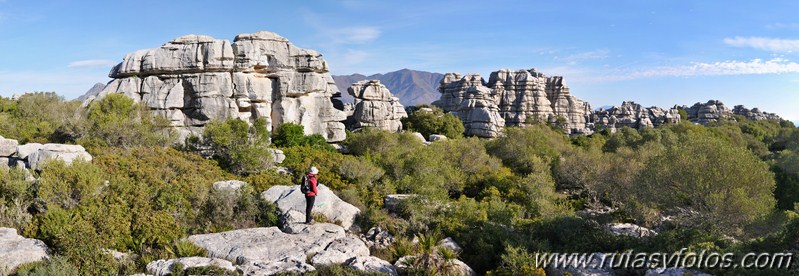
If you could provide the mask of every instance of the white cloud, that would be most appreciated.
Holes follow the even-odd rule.
[[[359,44],[368,43],[374,41],[380,37],[381,33],[379,28],[375,27],[365,26],[357,27],[342,28],[331,30],[325,35],[328,36],[333,43],[342,44]]]
[[[799,50],[799,40],[783,39],[760,37],[737,37],[733,38],[726,38],[723,40],[725,44],[737,47],[746,47],[777,52],[791,52]]]
[[[565,61],[573,65],[578,63],[582,61],[593,60],[597,60],[604,59],[609,57],[610,51],[606,49],[598,49],[596,50],[590,51],[572,54],[568,56],[564,57],[557,57],[554,59]]]
[[[799,29],[799,23],[776,23],[772,24],[766,25],[766,28],[773,29]]]
[[[102,59],[92,59],[90,60],[84,60],[76,61],[69,63],[68,67],[71,68],[77,68],[98,67],[108,67],[116,65],[118,62],[112,60]]]
[[[710,63],[694,63],[689,66],[657,67],[650,69],[634,71],[627,76],[632,79],[663,76],[674,76],[678,77],[687,76],[709,76],[732,75],[772,74],[791,73],[799,73],[799,64],[782,58],[776,58],[766,61],[759,59],[754,59],[750,61],[725,61]]]

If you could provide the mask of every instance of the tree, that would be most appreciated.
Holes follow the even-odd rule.
[[[280,125],[272,139],[272,141],[276,146],[281,147],[308,146],[325,149],[325,150],[334,151],[335,149],[327,143],[326,139],[321,134],[304,135],[304,126],[302,125],[291,123],[285,123]]]
[[[421,106],[410,113],[408,117],[402,119],[403,126],[405,130],[419,132],[425,137],[428,137],[432,134],[437,134],[444,135],[452,139],[462,137],[465,128],[459,118],[451,114],[444,114],[439,108],[433,107],[427,107],[432,109],[432,112],[420,108],[428,106]]]
[[[676,213],[683,218],[681,222],[691,225],[717,229],[725,233],[734,233],[742,226],[770,212],[776,203],[772,193],[775,187],[774,174],[770,172],[767,164],[761,161],[750,152],[745,149],[733,146],[709,135],[689,134],[683,143],[667,147],[664,153],[650,159],[639,176],[636,194],[645,206],[668,213]]]
[[[228,119],[224,121],[215,120],[206,125],[201,139],[194,138],[187,142],[187,149],[201,151],[207,149],[206,155],[219,162],[220,166],[233,173],[240,175],[248,175],[256,173],[271,167],[274,159],[268,148],[269,142],[269,134],[265,127],[258,127],[266,124],[265,119],[259,117],[252,126],[240,119]]]

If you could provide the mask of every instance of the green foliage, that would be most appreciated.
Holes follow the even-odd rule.
[[[16,102],[9,99],[4,99],[0,100],[0,132],[4,137],[16,139],[23,144],[33,142],[45,143],[52,141],[58,141],[56,131],[60,127],[74,120],[75,111],[79,108],[80,103],[75,101],[67,102],[60,96],[52,92],[37,92],[23,94]]]
[[[240,175],[246,175],[255,174],[267,169],[273,165],[274,158],[268,149],[269,141],[269,134],[264,127],[266,122],[263,118],[259,118],[250,127],[246,121],[238,119],[228,119],[224,121],[214,120],[206,125],[201,139],[193,138],[188,139],[186,143],[186,149],[202,153],[210,156],[219,163],[222,167],[231,172]]]
[[[18,276],[70,276],[79,275],[80,273],[79,269],[71,263],[70,263],[68,259],[62,256],[54,256],[45,261],[23,265],[17,269],[16,274]]]
[[[82,202],[89,202],[98,198],[102,191],[105,180],[103,173],[99,168],[84,160],[77,160],[69,165],[60,160],[54,160],[44,164],[37,187],[37,197],[44,200],[48,206],[58,206],[62,208],[73,208],[77,206]]]
[[[338,171],[339,166],[343,163],[344,155],[336,152],[308,145],[286,148],[284,151],[286,158],[282,165],[294,171],[294,181],[291,183],[298,183],[302,176],[307,173],[310,167],[315,165],[319,170],[318,179],[319,183],[327,186],[332,189],[337,190],[343,189],[351,185],[350,183],[342,178]]]
[[[143,106],[136,104],[133,100],[122,94],[110,94],[105,97],[90,104],[84,121],[78,121],[65,126],[59,130],[61,136],[69,140],[88,147],[118,147],[129,148],[138,146],[161,147],[168,146],[175,142],[176,134],[169,127],[169,121],[164,116],[154,116]]]
[[[511,245],[506,245],[504,252],[500,257],[502,263],[495,273],[502,275],[510,275],[519,276],[528,275],[545,276],[546,274],[542,268],[536,266],[534,256],[528,252],[527,252],[525,248]]]
[[[428,137],[432,134],[437,134],[444,135],[451,139],[462,137],[465,130],[465,128],[459,118],[451,114],[443,114],[440,108],[429,106],[421,106],[410,112],[409,116],[401,120],[405,130],[413,132],[420,132],[424,137]],[[422,107],[432,108],[433,112],[426,111],[419,109]]]
[[[532,173],[555,162],[560,155],[560,153],[568,150],[572,147],[568,140],[563,134],[552,129],[545,125],[537,124],[523,128],[517,128],[509,127],[504,130],[504,135],[487,143],[486,148],[490,154],[501,159],[505,165],[509,167],[519,174],[527,174]]]
[[[774,177],[766,164],[744,149],[734,147],[716,138],[700,135],[688,135],[688,139],[683,143],[668,147],[663,154],[654,157],[648,162],[638,178],[637,196],[649,207],[667,212],[681,210],[690,210],[697,213],[686,218],[688,224],[702,224],[706,227],[713,226],[724,232],[736,232],[742,225],[766,214],[774,207],[775,201],[772,194],[775,186]]]
[[[329,145],[322,135],[316,134],[306,136],[304,130],[304,126],[292,123],[285,123],[280,125],[275,134],[272,138],[272,142],[279,147],[309,146],[310,147],[324,149],[330,151],[335,151],[335,148]]]

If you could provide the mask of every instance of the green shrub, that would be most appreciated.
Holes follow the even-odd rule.
[[[23,265],[17,269],[16,274],[18,276],[70,276],[79,275],[80,273],[79,269],[71,263],[70,263],[68,259],[62,256],[52,256],[49,260],[40,262]]]
[[[402,119],[402,123],[405,130],[413,132],[419,132],[426,138],[433,134],[437,134],[444,135],[451,139],[462,137],[465,130],[463,124],[459,118],[451,114],[443,114],[442,110],[436,107],[428,107],[433,109],[433,112],[422,111],[418,108],[412,111],[407,117]]]
[[[570,150],[572,146],[567,138],[561,133],[556,131],[545,125],[538,124],[522,128],[517,128],[511,127],[505,128],[504,135],[487,143],[486,148],[490,154],[503,160],[504,164],[520,174],[528,174],[534,172],[542,161],[546,164],[552,164],[557,160],[561,153]]]
[[[216,160],[220,166],[233,173],[240,175],[256,174],[273,166],[274,158],[268,149],[269,143],[269,134],[265,127],[265,119],[259,118],[251,126],[246,122],[240,119],[228,119],[224,121],[214,120],[206,125],[201,138],[191,137],[186,141],[185,150],[200,153]]]
[[[272,139],[272,141],[276,146],[284,148],[298,146],[307,146],[315,148],[318,148],[330,151],[336,151],[333,147],[328,144],[324,137],[319,134],[305,135],[304,126],[302,125],[291,123],[285,123],[280,125]]]
[[[78,137],[71,140],[88,148],[95,147],[117,147],[130,148],[138,146],[161,147],[169,146],[174,143],[177,136],[169,126],[169,122],[164,116],[155,116],[143,106],[136,104],[133,100],[122,94],[110,94],[101,99],[93,101],[88,108],[85,121],[79,121],[64,127],[61,131],[65,137]]]
[[[102,192],[106,178],[100,168],[84,160],[77,160],[68,165],[60,160],[55,160],[47,162],[43,166],[39,181],[37,185],[37,197],[44,200],[49,206],[56,205],[62,208],[73,208],[84,202],[89,202],[98,198]]]
[[[44,143],[53,141],[60,142],[54,137],[58,128],[74,120],[73,115],[79,107],[80,102],[74,101],[68,102],[53,92],[35,92],[22,95],[16,102],[4,99],[0,113],[0,132],[4,137],[16,139],[22,144],[34,142]]]

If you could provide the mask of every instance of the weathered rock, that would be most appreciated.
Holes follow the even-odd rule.
[[[781,120],[781,117],[773,113],[769,113],[761,111],[757,108],[749,109],[745,108],[743,105],[735,105],[732,111],[733,114],[743,116],[750,120]]]
[[[0,157],[9,157],[13,155],[17,150],[18,145],[18,141],[13,139],[8,139],[0,137]]]
[[[732,111],[726,107],[723,103],[717,100],[710,100],[704,104],[696,102],[693,106],[689,107],[683,106],[679,108],[682,109],[686,112],[690,121],[696,123],[704,125],[724,119],[730,118]]]
[[[680,122],[680,117],[678,109],[674,108],[667,110],[657,107],[652,107],[646,108],[631,101],[624,101],[621,106],[614,106],[608,110],[602,109],[594,112],[592,120],[597,130],[607,129],[612,132],[623,127],[629,127],[635,129],[642,129],[646,127],[658,127],[664,124],[669,123],[675,124]]]
[[[602,253],[593,253],[593,258],[589,260],[592,261],[584,267],[580,264],[576,264],[573,262],[564,267],[560,266],[556,267],[552,264],[547,270],[547,275],[566,275],[567,272],[570,275],[593,276],[611,276],[615,275],[611,267],[610,258],[603,258],[604,254]],[[601,264],[603,259],[605,260],[605,264]]]
[[[12,165],[13,165],[11,161],[12,159],[5,157],[0,157],[0,170],[8,171]]]
[[[43,145],[38,143],[30,143],[22,145],[18,145],[16,150],[17,158],[22,159],[24,160],[28,158],[29,155],[37,151],[43,147]]]
[[[489,81],[485,82],[481,76],[476,74],[469,74],[465,76],[455,73],[446,74],[442,80],[439,89],[442,94],[441,98],[432,104],[440,107],[446,112],[453,112],[460,114],[460,118],[465,121],[465,127],[477,136],[486,137],[495,137],[499,134],[496,129],[500,126],[521,126],[533,120],[551,123],[561,123],[568,133],[591,133],[589,128],[591,109],[589,104],[571,95],[569,89],[564,83],[562,77],[547,77],[534,69],[514,71],[503,69],[491,74]]]
[[[376,257],[370,256],[359,256],[349,261],[347,264],[350,268],[361,271],[370,272],[375,272],[385,274],[392,276],[398,276],[397,271],[393,265],[386,261]]]
[[[249,260],[236,267],[241,271],[243,275],[250,276],[273,275],[281,273],[292,273],[303,274],[310,271],[314,271],[315,268],[301,260],[286,258],[279,260]]]
[[[442,135],[435,134],[431,134],[429,137],[429,141],[432,142],[439,141],[443,141],[449,139],[446,136]]]
[[[362,257],[369,256],[370,253],[368,248],[363,241],[356,237],[348,236],[334,241],[322,252],[314,256],[311,260],[311,264],[318,265],[341,264],[354,257]]]
[[[639,226],[634,224],[626,223],[613,223],[606,225],[606,229],[616,235],[618,235],[641,238],[644,237],[648,237],[657,235],[657,232],[644,227]]]
[[[193,267],[201,267],[216,266],[231,271],[236,271],[236,267],[229,261],[217,258],[195,257],[184,257],[184,258],[164,260],[158,260],[148,263],[145,270],[155,276],[161,276],[172,275],[172,268],[175,263],[180,263],[184,265],[184,270]]]
[[[395,242],[394,236],[389,233],[385,230],[379,227],[372,227],[364,234],[361,237],[365,242],[368,247],[372,248],[385,248],[389,246]]]
[[[473,86],[468,88],[458,109],[451,113],[460,118],[464,125],[465,129],[464,134],[468,136],[474,136],[486,138],[493,138],[498,136],[506,123],[500,114],[497,106],[491,97],[491,92],[489,88],[482,86]]]
[[[50,144],[44,144],[39,150],[28,155],[28,165],[31,169],[40,170],[43,163],[50,160],[61,160],[70,165],[74,160],[81,159],[85,161],[91,161],[92,157],[82,146],[78,145]]]
[[[404,201],[416,196],[417,195],[411,194],[389,194],[391,195],[386,195],[384,199],[384,207],[390,211],[396,213],[398,210],[399,205]]]
[[[388,89],[377,80],[366,80],[353,83],[347,92],[355,98],[353,113],[348,120],[350,129],[359,129],[365,127],[373,127],[395,132],[402,131],[402,126],[401,119],[407,117],[407,114],[403,107],[400,103],[398,98],[393,96]]]
[[[320,253],[326,249],[334,240],[346,237],[342,227],[330,224],[318,223],[311,225],[304,225],[294,233],[285,233],[276,227],[242,229],[225,232],[190,236],[188,240],[199,246],[208,250],[208,256],[244,263],[248,261],[275,261],[289,259],[306,261],[307,256]]]
[[[437,246],[440,247],[448,249],[456,253],[461,253],[462,249],[451,237],[447,237],[437,242]]]
[[[656,269],[651,269],[647,270],[645,276],[681,276],[685,275],[700,276],[712,276],[712,275],[693,270],[689,270],[681,268],[660,268]]]
[[[355,218],[360,212],[358,208],[342,200],[323,184],[319,184],[318,187],[319,192],[315,200],[314,212],[320,213],[332,221],[340,222],[342,227],[349,229],[354,222]],[[306,203],[304,195],[300,190],[299,185],[292,186],[274,186],[262,193],[261,197],[265,200],[277,204],[281,212],[284,213],[290,210],[297,210],[301,212],[305,212]]]
[[[39,240],[25,238],[17,234],[17,230],[12,228],[0,228],[0,271],[12,271],[20,265],[44,260],[48,258],[48,248],[46,244]]]
[[[427,141],[423,135],[421,133],[417,132],[413,132],[412,135],[418,139],[419,141],[423,143],[427,142]]]
[[[241,188],[248,184],[247,183],[242,181],[236,180],[228,180],[224,181],[220,181],[213,183],[212,188],[217,191],[222,191],[227,192],[236,193],[240,192]]]
[[[272,154],[274,162],[274,164],[278,164],[282,163],[285,159],[286,157],[283,151],[278,149],[268,149],[268,151]]]
[[[306,134],[320,134],[332,143],[345,139],[343,120],[347,119],[345,113],[333,106],[334,99],[340,96],[325,61],[318,52],[297,47],[283,37],[270,32],[259,32],[251,34],[239,34],[232,42],[203,35],[190,35],[179,37],[157,48],[137,51],[126,55],[122,62],[113,68],[109,75],[114,79],[96,96],[87,97],[84,106],[111,93],[123,94],[148,107],[156,114],[165,116],[182,137],[201,133],[204,126],[213,119],[239,118],[251,123],[260,118],[266,119],[266,128],[273,132],[280,124],[289,122],[303,124]]]

